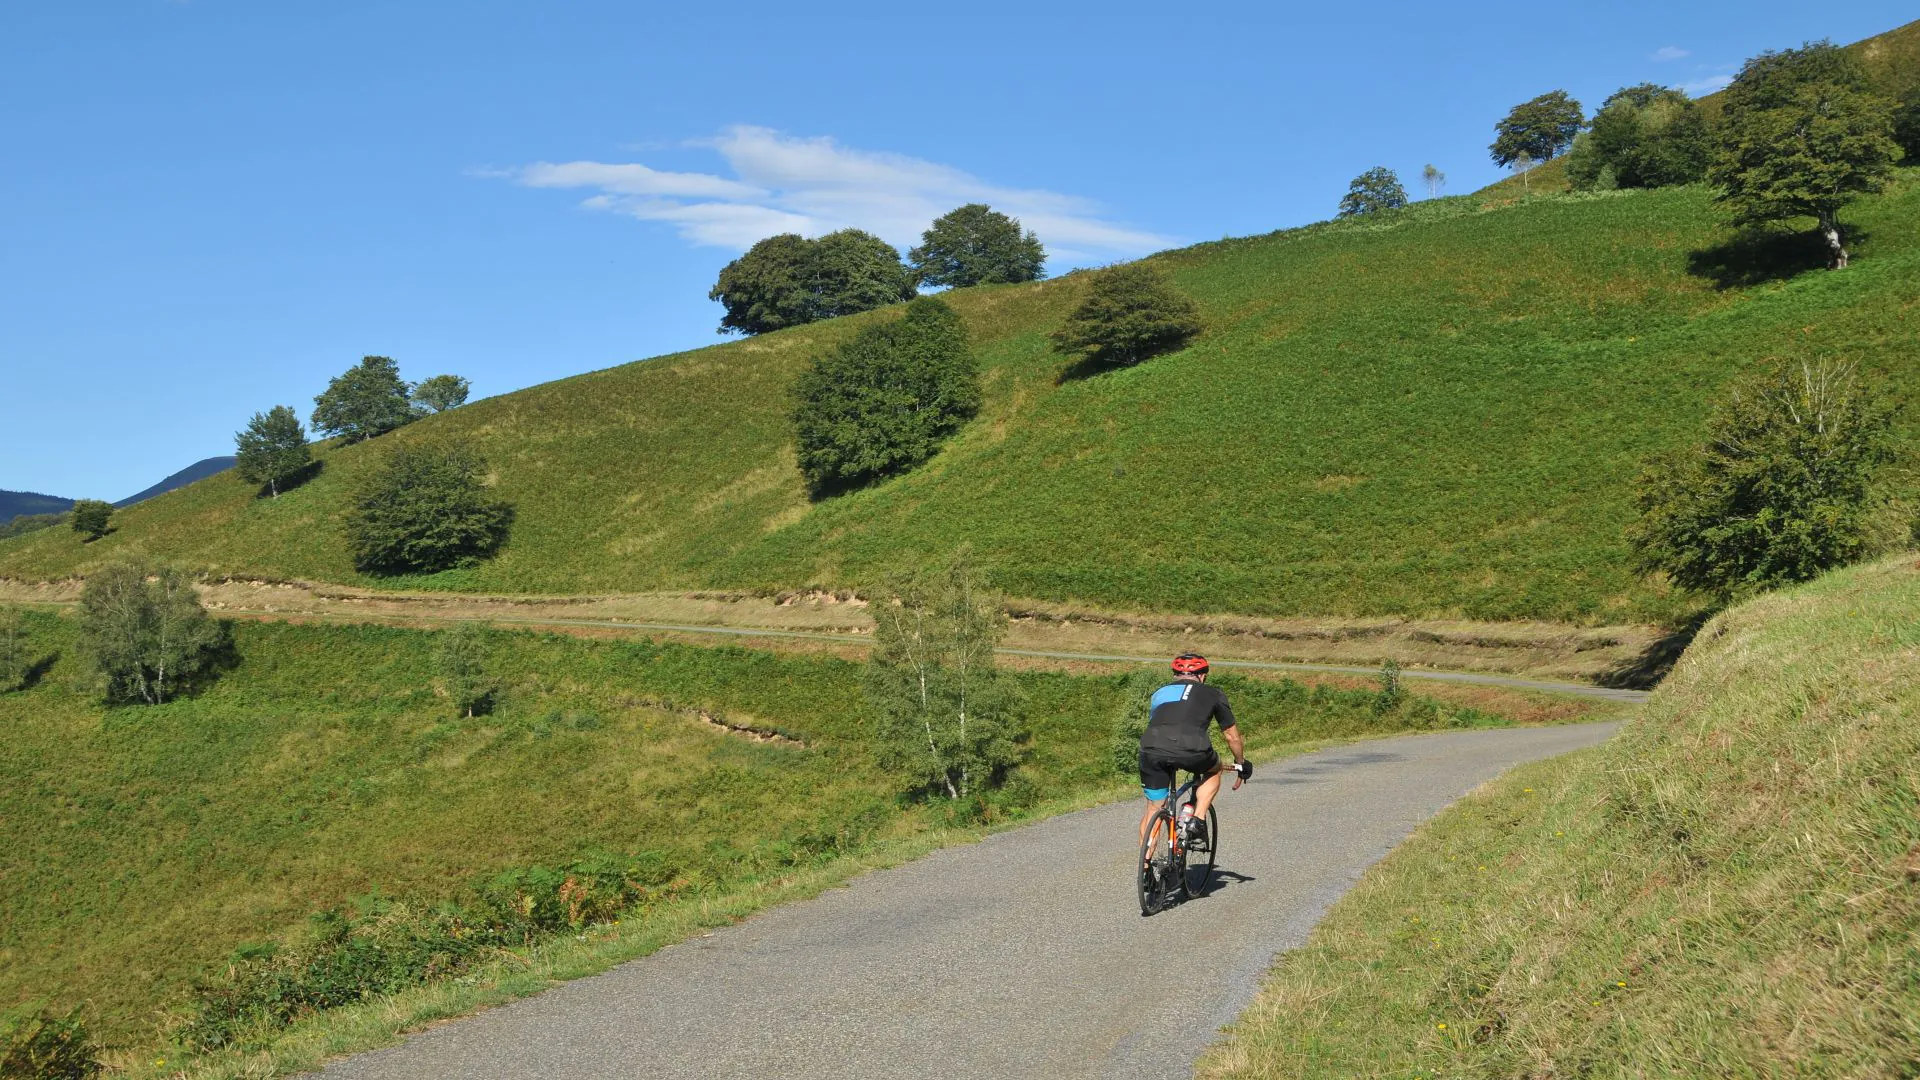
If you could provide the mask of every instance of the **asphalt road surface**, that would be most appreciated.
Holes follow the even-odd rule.
[[[1179,1077],[1249,1002],[1276,953],[1299,945],[1329,905],[1420,822],[1510,765],[1600,743],[1615,724],[1437,733],[1366,742],[1281,761],[1218,801],[1223,842],[1212,893],[1149,919],[1139,915],[1132,871],[1139,800],[1072,813],[932,855],[525,1000],[426,1031],[393,1048],[337,1061],[322,1074],[340,1080],[403,1078],[602,1078]]]

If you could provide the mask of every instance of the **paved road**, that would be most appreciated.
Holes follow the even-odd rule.
[[[935,854],[523,1001],[416,1035],[400,1046],[336,1062],[323,1075],[336,1079],[687,1077],[874,1078],[940,1076],[1153,1078],[1188,1076],[1194,1059],[1250,1000],[1276,952],[1299,945],[1330,903],[1411,829],[1466,791],[1511,765],[1599,743],[1614,724],[1423,734],[1358,744],[1278,762],[1220,803],[1223,839],[1218,885],[1211,895],[1147,920],[1138,915],[1131,870],[1139,805],[1132,801],[1074,813]],[[1190,990],[1174,1005],[1164,1002],[1170,973],[1190,967]]]

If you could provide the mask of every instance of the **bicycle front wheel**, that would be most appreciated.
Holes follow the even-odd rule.
[[[1143,916],[1151,916],[1169,906],[1170,894],[1180,886],[1173,878],[1176,872],[1172,846],[1174,821],[1164,810],[1154,815],[1142,844],[1137,870],[1139,902]]]

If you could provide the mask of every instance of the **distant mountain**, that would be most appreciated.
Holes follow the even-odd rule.
[[[74,500],[35,493],[0,490],[0,525],[20,515],[33,515],[64,512],[72,506]]]
[[[141,492],[113,503],[115,507],[127,507],[233,467],[237,459],[232,456],[217,456],[201,460],[169,476]]]
[[[218,456],[201,460],[171,475],[136,494],[113,503],[118,508],[130,506],[232,467],[236,460],[233,456]],[[27,492],[0,490],[0,526],[18,516],[63,513],[74,504],[72,499]]]

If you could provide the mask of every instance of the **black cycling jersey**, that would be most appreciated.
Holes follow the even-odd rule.
[[[1196,680],[1179,679],[1156,690],[1151,699],[1149,723],[1141,738],[1141,750],[1184,754],[1195,754],[1211,750],[1208,725],[1217,719],[1221,732],[1233,728],[1236,722],[1224,694],[1216,688]]]

